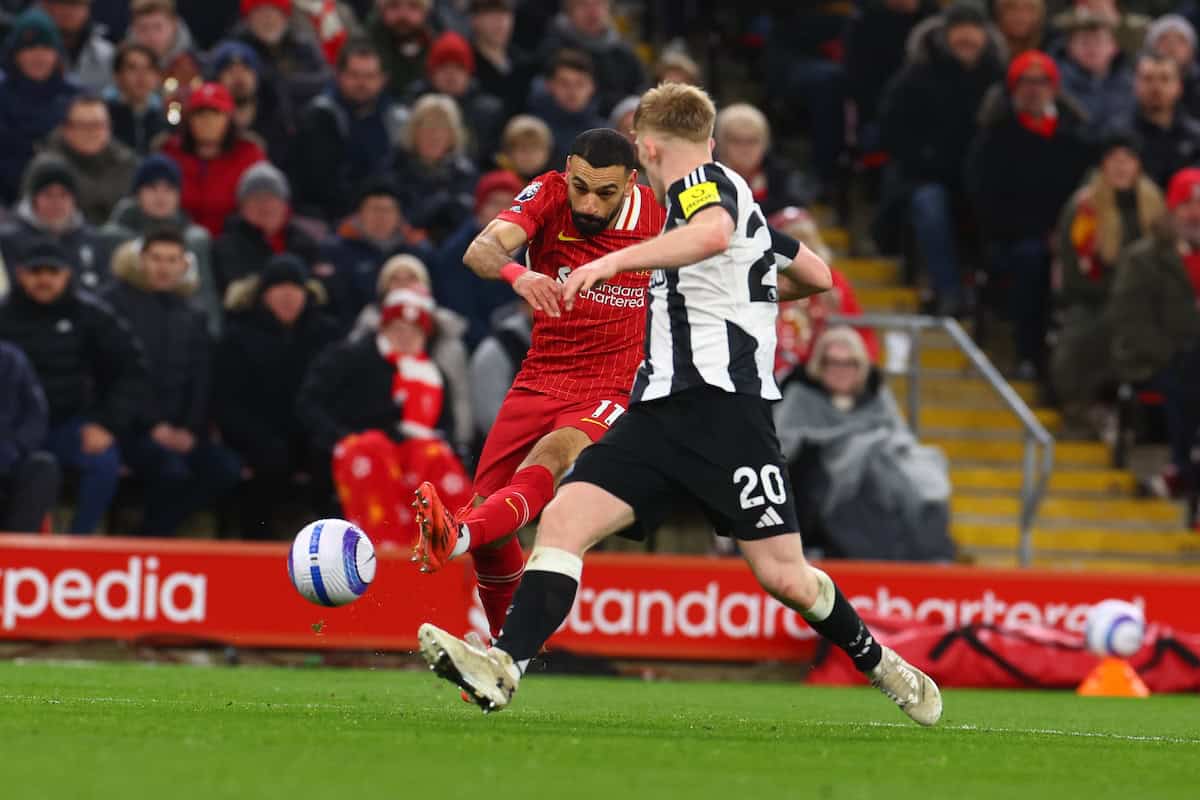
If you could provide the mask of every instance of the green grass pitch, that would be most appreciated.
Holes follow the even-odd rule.
[[[948,691],[942,727],[920,730],[873,690],[819,688],[780,684],[674,683],[530,676],[511,710],[486,717],[459,700],[455,690],[424,672],[28,663],[0,665],[0,797],[16,800],[183,798],[335,798],[537,798],[571,800],[818,798],[1003,798],[1010,800],[1200,798],[1200,697],[1161,696],[1143,700],[1078,698],[1066,693]]]

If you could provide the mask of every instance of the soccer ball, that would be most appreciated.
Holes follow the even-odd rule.
[[[1142,609],[1131,603],[1119,600],[1110,599],[1098,603],[1089,610],[1086,620],[1085,635],[1087,648],[1096,655],[1105,656],[1129,657],[1133,655],[1141,648],[1145,632],[1145,619]]]
[[[376,570],[375,552],[371,542],[364,532],[349,522],[339,519],[322,519],[309,524],[297,534],[290,551],[288,561],[288,574],[295,588],[306,600],[324,606],[340,606],[350,603],[364,594],[374,578]]]

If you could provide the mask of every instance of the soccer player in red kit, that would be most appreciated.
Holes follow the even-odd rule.
[[[485,442],[475,478],[475,505],[455,515],[445,508],[430,482],[417,490],[416,513],[420,533],[413,557],[425,572],[436,571],[452,558],[469,551],[474,557],[479,593],[494,637],[498,634],[524,568],[524,556],[514,533],[537,517],[553,495],[557,483],[584,448],[601,437],[625,410],[636,371],[641,361],[649,273],[626,273],[580,297],[569,312],[560,303],[562,287],[571,270],[609,253],[660,234],[666,215],[649,188],[637,183],[636,150],[620,133],[605,128],[585,131],[575,139],[564,172],[550,172],[536,178],[515,197],[512,206],[487,225],[470,246],[463,261],[481,277],[506,280],[535,310],[531,346]],[[512,255],[528,244],[526,266],[512,262]]]

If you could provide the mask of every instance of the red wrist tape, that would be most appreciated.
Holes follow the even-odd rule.
[[[529,270],[526,266],[514,262],[510,262],[500,269],[500,277],[511,285],[520,277]]]

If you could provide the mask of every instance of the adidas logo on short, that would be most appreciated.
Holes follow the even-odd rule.
[[[756,525],[757,529],[767,528],[782,525],[783,520],[774,507],[768,507],[762,515]]]

